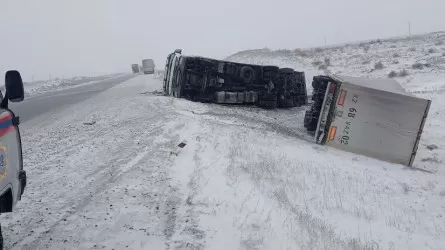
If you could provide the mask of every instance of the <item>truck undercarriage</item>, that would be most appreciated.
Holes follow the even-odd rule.
[[[164,91],[169,95],[185,98],[194,101],[225,104],[249,104],[256,105],[262,108],[272,109],[277,107],[284,108],[301,106],[307,104],[307,93],[304,72],[299,72],[289,68],[280,68],[276,66],[267,66],[238,63],[194,56],[183,56],[176,52],[169,55],[167,59],[166,70],[164,78]]]
[[[304,126],[308,132],[315,132],[318,124],[321,108],[322,110],[323,103],[326,96],[326,90],[329,82],[335,84],[334,80],[328,76],[314,76],[312,81],[313,93],[311,98],[312,102],[310,108],[306,111],[304,121]]]

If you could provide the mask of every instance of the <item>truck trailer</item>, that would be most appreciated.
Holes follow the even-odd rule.
[[[419,142],[431,103],[431,100],[419,98],[405,91],[403,87],[394,79],[374,79],[359,77],[329,75],[327,76],[315,76],[312,83],[313,91],[312,100],[313,102],[305,114],[304,125],[308,132],[314,133],[314,139],[316,143],[346,151],[408,166],[412,166],[417,150]]]
[[[307,96],[305,74],[289,68],[280,68],[276,66],[269,66],[237,63],[233,62],[197,56],[183,56],[181,50],[177,49],[172,53],[168,55],[166,62],[164,80],[164,92],[168,95],[180,98],[185,98],[194,101],[225,104],[245,104],[256,105],[260,107],[270,109],[278,107],[285,108],[300,106],[307,104]]]

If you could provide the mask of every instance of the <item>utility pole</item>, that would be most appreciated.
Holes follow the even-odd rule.
[[[411,35],[411,24],[412,23],[408,22],[409,34],[410,37]]]
[[[324,36],[325,48],[327,47],[327,41],[326,36]]]

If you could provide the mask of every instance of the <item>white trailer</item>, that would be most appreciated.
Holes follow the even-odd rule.
[[[321,109],[315,134],[316,143],[325,145],[342,150],[408,166],[412,166],[429,109],[432,101],[416,97],[406,91],[395,79],[375,79],[330,75]]]

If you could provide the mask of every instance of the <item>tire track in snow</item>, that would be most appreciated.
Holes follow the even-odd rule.
[[[150,153],[145,147],[143,151],[131,159],[132,153],[128,156],[131,160],[121,167],[115,162],[119,162],[122,160],[123,152],[119,150],[117,153],[111,153],[112,157],[108,158],[108,163],[98,166],[85,181],[86,181],[86,185],[75,193],[71,193],[71,197],[68,197],[62,193],[62,197],[59,196],[59,201],[67,200],[67,203],[58,209],[60,216],[52,223],[42,226],[40,232],[37,232],[33,226],[25,230],[31,232],[28,237],[24,237],[19,241],[13,244],[14,245],[18,244],[27,246],[24,249],[35,249],[40,245],[42,240],[46,239],[49,235],[53,234],[55,229],[62,224],[70,220],[69,218],[77,214],[91,203],[96,196],[100,194],[109,187],[109,185],[116,182],[123,175]],[[153,138],[154,135],[158,134],[159,130],[156,129],[152,132],[144,133],[147,137],[145,138]],[[130,149],[133,145],[133,141],[129,141],[117,149],[126,148]],[[31,219],[27,224],[36,225],[31,222],[38,220],[44,222],[39,215],[37,218],[33,217]],[[77,147],[83,145],[83,140],[81,139]],[[162,126],[162,122],[159,122],[158,126]]]
[[[29,226],[21,229],[22,233],[19,241],[12,244],[15,246],[20,245],[25,248],[34,249],[44,244],[48,247],[52,245],[50,234],[54,239],[55,229],[68,222],[74,215],[79,216],[79,212],[88,206],[103,192],[109,188],[110,184],[116,182],[128,171],[146,157],[150,153],[147,146],[134,158],[122,166],[122,157],[131,157],[135,142],[134,140],[125,140],[127,134],[137,133],[129,138],[136,138],[140,137],[142,142],[146,141],[147,145],[151,145],[155,150],[163,146],[154,142],[164,124],[165,116],[160,112],[155,112],[154,116],[148,117],[144,115],[140,117],[135,117],[121,121],[114,121],[108,118],[105,127],[96,125],[91,127],[86,127],[88,132],[73,140],[65,136],[77,128],[71,124],[72,120],[66,126],[58,127],[54,135],[48,138],[53,141],[48,143],[48,139],[44,137],[36,138],[34,145],[44,144],[45,148],[53,148],[54,155],[48,160],[53,162],[40,163],[33,169],[39,169],[37,166],[46,166],[46,172],[39,171],[39,175],[43,174],[44,180],[54,179],[50,173],[54,171],[55,164],[62,164],[65,155],[71,155],[81,151],[85,146],[90,150],[95,151],[107,139],[103,137],[116,137],[114,144],[118,143],[120,147],[112,146],[101,150],[112,150],[105,153],[111,156],[104,162],[98,164],[84,180],[86,186],[66,192],[52,192],[57,196],[50,196],[45,199],[56,200],[59,206],[66,202],[62,207],[57,208],[55,216],[49,221],[44,221],[49,207],[54,209],[54,205],[47,205],[46,209],[37,205],[37,215],[31,211],[24,211],[25,214],[34,215],[23,219]],[[94,157],[82,162],[84,166],[90,164],[96,165]],[[30,188],[42,191],[47,190],[42,186],[45,182],[37,181],[36,184],[42,187],[38,188]],[[155,122],[146,126],[139,121],[148,119]],[[39,223],[40,230],[32,226]],[[137,125],[132,128],[129,123]],[[45,197],[43,193],[37,197]],[[169,177],[162,180],[168,181]],[[151,129],[144,131],[147,127]],[[24,235],[28,232],[28,237]]]

